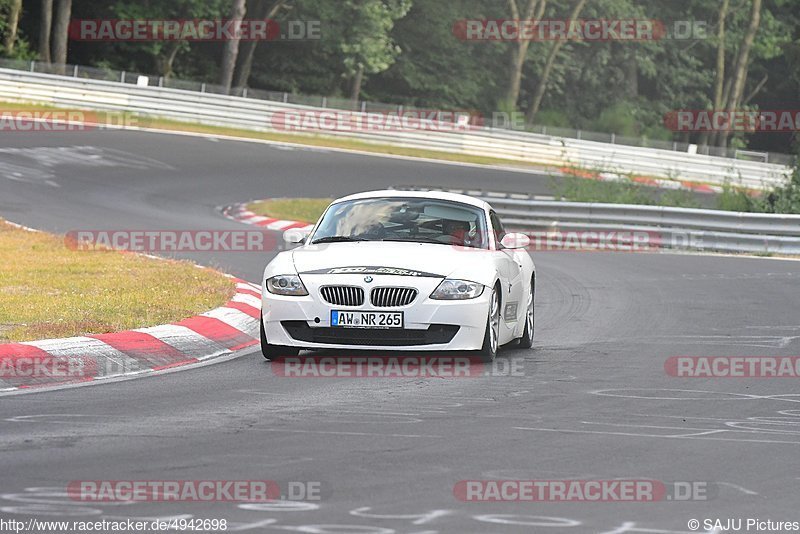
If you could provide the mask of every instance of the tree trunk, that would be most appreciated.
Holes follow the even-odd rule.
[[[639,87],[638,82],[638,63],[635,48],[629,48],[625,50],[626,57],[624,58],[623,69],[625,79],[624,94],[626,98],[631,100],[637,98],[639,94],[638,91]]]
[[[731,84],[730,94],[727,101],[727,110],[731,111],[735,111],[740,104],[742,99],[749,65],[749,54],[760,25],[760,21],[762,0],[753,0],[750,24],[741,44],[733,77]],[[723,147],[727,146],[727,142],[731,132],[723,132],[720,137],[719,146]]]
[[[718,110],[723,104],[723,91],[725,76],[725,27],[727,14],[729,6],[729,0],[724,0],[720,8],[718,16],[718,26],[717,37],[718,41],[717,50],[716,63],[715,86],[712,105],[712,110]],[[705,146],[708,142],[709,136],[709,132],[702,132],[698,141],[699,146]]]
[[[731,80],[729,77],[724,84],[720,108],[722,108],[728,100],[728,95],[730,94],[731,86]],[[717,146],[722,135],[722,131],[721,133],[716,131],[711,133],[711,139],[709,144],[713,146]]]
[[[353,77],[350,94],[350,99],[352,100],[354,109],[356,109],[359,101],[360,97],[361,88],[363,80],[364,69],[363,65],[359,65],[359,67],[356,73]]]
[[[39,29],[38,51],[40,60],[50,64],[51,61],[51,43],[50,39],[52,28],[53,6],[53,0],[41,0],[41,11]]]
[[[563,45],[565,41],[559,40],[553,42],[549,51],[544,68],[534,92],[534,96],[526,114],[526,120],[527,124],[532,125],[539,110],[547,85],[555,60],[560,49]],[[579,0],[570,16],[570,20],[577,19],[587,0]]]
[[[235,67],[238,55],[240,39],[236,37],[225,42],[220,78],[220,82],[226,94],[230,92]],[[239,22],[244,18],[246,11],[246,0],[234,0],[231,20],[235,24]]]
[[[173,67],[174,61],[181,47],[182,41],[172,41],[167,44],[165,55],[156,56],[156,64],[157,72],[163,77],[168,78],[172,76],[173,72]]]
[[[57,70],[57,73],[64,74],[68,56],[68,39],[69,25],[71,16],[72,0],[58,0],[55,16],[53,42],[52,61],[60,65]]]
[[[764,88],[768,80],[768,74],[765,74],[759,82],[751,92],[741,101],[742,105],[748,105],[751,100]]]
[[[252,65],[256,48],[258,41],[253,40],[242,43],[239,55],[239,64],[235,70],[235,73],[232,84],[233,87],[243,87],[247,86],[252,72]]]
[[[515,109],[519,96],[523,68],[529,42],[520,42],[515,44],[511,54],[511,68],[508,89],[505,99],[505,105],[511,110]]]
[[[725,74],[725,28],[727,13],[729,5],[729,0],[724,0],[719,12],[718,32],[717,35],[718,41],[716,63],[716,68],[715,89],[713,102],[714,110],[722,105],[723,90]]]
[[[504,102],[504,107],[515,110],[519,97],[522,75],[522,71],[524,66],[530,41],[526,40],[519,40],[512,44],[514,45],[511,56],[508,87]],[[520,17],[520,11],[515,0],[508,0],[508,1],[513,20],[529,20],[534,16],[534,11],[538,12],[535,18],[539,19],[544,11],[546,0],[529,0],[522,19]],[[537,4],[539,8],[537,11]]]
[[[242,44],[239,55],[239,64],[236,71],[233,83],[233,87],[243,87],[247,86],[251,75],[254,56],[259,41],[251,40]],[[263,19],[274,19],[282,7],[286,4],[287,0],[275,0],[270,8],[267,0],[258,0],[255,17],[260,20]]]
[[[11,7],[8,19],[8,26],[4,41],[6,55],[11,56],[13,53],[17,35],[20,16],[22,9],[22,0],[12,0]]]

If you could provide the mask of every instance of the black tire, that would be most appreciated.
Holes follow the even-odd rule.
[[[535,281],[532,280],[527,304],[526,319],[525,327],[522,338],[519,341],[519,347],[523,349],[529,349],[533,347],[533,340],[535,332],[534,311],[535,287]]]
[[[263,357],[267,360],[273,360],[282,357],[286,357],[295,356],[299,353],[299,349],[293,347],[289,347],[269,344],[266,337],[263,320],[263,316],[260,322],[260,333],[261,349]]]
[[[490,363],[496,359],[499,346],[499,332],[500,310],[500,299],[496,285],[492,290],[492,294],[490,300],[489,312],[487,316],[487,324],[483,344],[481,349],[477,353],[478,358],[484,363]]]

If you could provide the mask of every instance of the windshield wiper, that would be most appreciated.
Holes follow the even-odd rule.
[[[366,239],[360,238],[356,238],[345,236],[328,236],[313,241],[312,244],[332,243],[341,242],[352,242],[367,241]]]

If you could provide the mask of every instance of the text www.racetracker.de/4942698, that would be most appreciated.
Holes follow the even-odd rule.
[[[26,521],[0,519],[0,532],[28,533],[49,532],[149,532],[170,530],[175,531],[226,531],[228,526],[226,519],[204,519],[200,518],[186,519],[170,519],[145,521],[128,519],[111,521],[107,520],[91,521],[44,521],[36,519],[30,519]]]

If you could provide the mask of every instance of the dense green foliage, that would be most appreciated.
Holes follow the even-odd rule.
[[[750,191],[725,184],[721,193],[713,197],[713,204],[702,206],[697,195],[686,190],[661,190],[626,179],[612,182],[597,181],[573,176],[564,176],[553,184],[556,197],[566,201],[668,206],[674,207],[695,208],[705,207],[728,211],[766,213],[800,214],[800,165],[796,165],[789,181],[784,185],[758,195]]]
[[[719,197],[718,201],[720,209],[739,211],[767,213],[789,213],[800,214],[800,164],[797,164],[789,181],[781,187],[777,187],[763,195],[755,196],[749,195],[742,191],[729,187],[725,187],[723,192]]]
[[[554,182],[554,188],[557,198],[567,201],[580,202],[590,202],[620,204],[653,205],[692,208],[702,208],[697,196],[687,190],[661,190],[626,179],[608,182],[587,179],[567,175]]]
[[[289,21],[319,21],[321,39],[268,41],[253,46],[241,45],[235,60],[234,85],[277,91],[384,102],[427,108],[474,110],[488,116],[499,111],[525,113],[531,125],[557,126],[653,139],[789,152],[791,133],[736,134],[719,136],[670,132],[663,123],[666,112],[678,109],[800,109],[800,2],[792,0],[247,0],[245,18],[260,18],[269,13],[285,30]],[[59,60],[69,63],[218,84],[224,61],[231,63],[223,42],[69,42],[67,53],[57,49],[58,14],[70,0],[53,0],[52,55],[40,49],[46,0],[0,0],[0,28],[5,56]],[[544,19],[566,19],[577,14],[579,19],[652,19],[661,21],[672,31],[677,20],[698,24],[689,38],[630,41],[532,41],[524,47],[516,42],[460,40],[454,27],[461,20],[511,19],[516,15],[524,19],[529,12]],[[70,19],[229,19],[238,0],[71,0]],[[18,10],[19,30],[13,33],[12,19]]]

